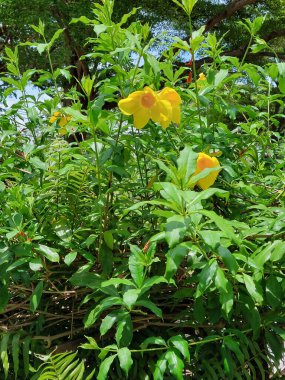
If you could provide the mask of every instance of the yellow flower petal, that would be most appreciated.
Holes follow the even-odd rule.
[[[204,73],[200,73],[199,75],[199,79],[197,80],[206,80],[206,77]]]
[[[177,107],[173,107],[172,110],[172,121],[177,124],[180,124],[181,120],[181,113],[180,108],[178,105]]]
[[[194,175],[201,173],[204,169],[211,168],[219,167],[221,165],[216,157],[211,157],[202,152],[198,154],[197,162],[197,166]],[[208,174],[205,178],[201,179],[197,182],[197,184],[202,190],[206,190],[207,189],[214,184],[215,181],[219,173],[220,169],[217,169],[217,171],[214,171]]]
[[[60,127],[63,127],[68,123],[69,119],[68,121],[67,117],[63,116],[60,118],[60,120],[58,124]]]
[[[168,101],[160,100],[156,102],[156,103],[150,110],[150,115],[151,119],[155,122],[161,123],[161,121],[164,121],[169,119],[169,123],[170,123],[172,115],[172,109],[171,105]]]
[[[164,100],[166,100],[170,102],[172,106],[178,106],[180,103],[181,105],[181,98],[177,92],[173,89],[168,87],[165,87],[158,95],[159,99]]]
[[[168,117],[171,117],[167,126],[169,125],[170,121],[172,121],[177,124],[179,124],[181,119],[181,114],[180,110],[181,98],[177,92],[173,89],[168,87],[165,87],[158,95],[158,96],[161,101],[165,101],[169,102],[172,109],[171,111],[172,115]],[[165,122],[163,128],[165,128]]]
[[[142,109],[140,109],[134,113],[134,127],[138,129],[142,129],[148,122],[150,118],[150,114],[149,110],[141,108]]]
[[[119,108],[123,114],[127,115],[131,115],[138,111],[140,107],[140,99],[139,97],[135,98],[128,97],[128,98],[120,100],[118,104]]]
[[[50,124],[51,123],[54,123],[57,119],[57,117],[53,116],[49,119]]]

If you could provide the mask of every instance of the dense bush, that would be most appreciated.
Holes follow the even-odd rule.
[[[175,38],[172,46],[159,58],[149,53],[154,40],[149,38],[149,26],[135,22],[127,25],[129,15],[125,15],[119,23],[112,22],[113,0],[106,0],[94,7],[94,20],[79,18],[71,22],[82,22],[94,28],[94,35],[88,41],[90,52],[84,59],[101,61],[101,69],[92,78],[84,76],[76,88],[64,94],[61,84],[70,78],[69,67],[60,68],[52,66],[52,47],[59,42],[60,30],[49,43],[45,38],[44,24],[33,27],[40,35],[39,44],[6,50],[7,71],[1,78],[5,85],[1,115],[0,176],[0,318],[2,378],[11,379],[164,379],[264,379],[281,377],[279,365],[283,350],[284,308],[282,302],[284,287],[285,218],[284,197],[284,119],[285,63],[271,61],[261,66],[246,63],[246,53],[269,48],[257,35],[264,19],[244,20],[243,27],[248,31],[250,44],[242,60],[222,55],[221,42],[212,34],[203,35],[203,28],[193,33],[189,42]],[[19,72],[21,50],[35,48],[51,62],[50,72],[34,70]],[[177,67],[173,60],[181,50],[192,59],[187,66]],[[195,0],[174,1],[190,17]],[[213,58],[198,71],[194,58],[205,54]],[[29,94],[32,83],[42,89],[39,95]],[[8,107],[7,103],[13,94],[19,95],[14,104]]]

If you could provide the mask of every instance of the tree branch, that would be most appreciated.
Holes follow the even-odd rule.
[[[218,14],[209,20],[206,24],[205,32],[206,31],[208,31],[214,27],[222,21],[230,17],[235,13],[245,6],[259,2],[261,0],[234,0],[229,3],[229,4],[225,9],[224,11]]]

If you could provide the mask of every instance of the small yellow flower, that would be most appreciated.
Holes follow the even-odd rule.
[[[146,87],[141,91],[137,91],[131,94],[125,99],[119,101],[118,105],[122,113],[126,115],[133,115],[135,128],[141,129],[148,123],[150,119],[161,124],[163,128],[168,127],[171,121],[178,122],[180,121],[180,107],[181,99],[174,89],[166,88],[158,93],[154,92],[150,87]]]
[[[57,111],[58,112],[54,112],[52,117],[49,120],[50,123],[54,123],[54,122],[58,121],[58,125],[62,128],[71,120],[71,116],[69,115],[65,115]]]
[[[220,164],[217,158],[215,157],[210,157],[210,156],[202,152],[198,154],[196,170],[194,174],[195,175],[201,173],[204,169],[213,168],[217,167],[218,169],[217,170],[210,173],[205,177],[199,180],[198,180],[197,184],[202,190],[206,190],[207,189],[214,184],[215,181],[219,173],[220,169]]]
[[[207,79],[204,73],[200,73],[199,76],[198,80],[199,80],[203,81]]]

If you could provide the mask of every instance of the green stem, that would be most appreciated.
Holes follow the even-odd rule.
[[[245,52],[241,62],[239,66],[238,72],[239,70],[243,65],[248,53],[253,40],[253,35],[251,34],[249,43],[248,44]]]
[[[204,137],[202,125],[201,112],[200,101],[198,91],[197,79],[196,77],[197,73],[196,68],[195,53],[193,50],[191,54],[192,54],[193,70],[194,81],[195,87],[195,92],[197,104],[198,113],[200,129],[202,144],[203,146],[204,142]],[[192,35],[193,33],[192,28],[192,24],[191,15],[189,15],[189,22],[190,36],[190,40],[192,39]]]
[[[193,346],[205,344],[213,342],[222,340],[226,337],[230,337],[237,336],[233,333],[224,336],[217,337],[204,341],[203,340],[199,341],[190,342],[189,341],[188,346]],[[159,347],[142,349],[136,349],[130,350],[130,352],[135,353],[153,352],[154,351],[167,350],[171,347],[168,346],[163,346]],[[254,331],[251,329],[247,329],[243,331],[240,332],[244,334]],[[109,349],[109,352],[112,352],[117,353],[118,349]],[[101,350],[105,349],[98,346],[93,348],[95,349],[94,350]],[[179,327],[179,325],[176,326]]]
[[[137,165],[139,172],[142,185],[144,188],[144,183],[142,171],[139,159],[138,149],[137,148],[136,137],[134,133],[134,129],[132,125],[131,127],[132,129],[132,133],[134,140],[135,138],[135,150]]]

